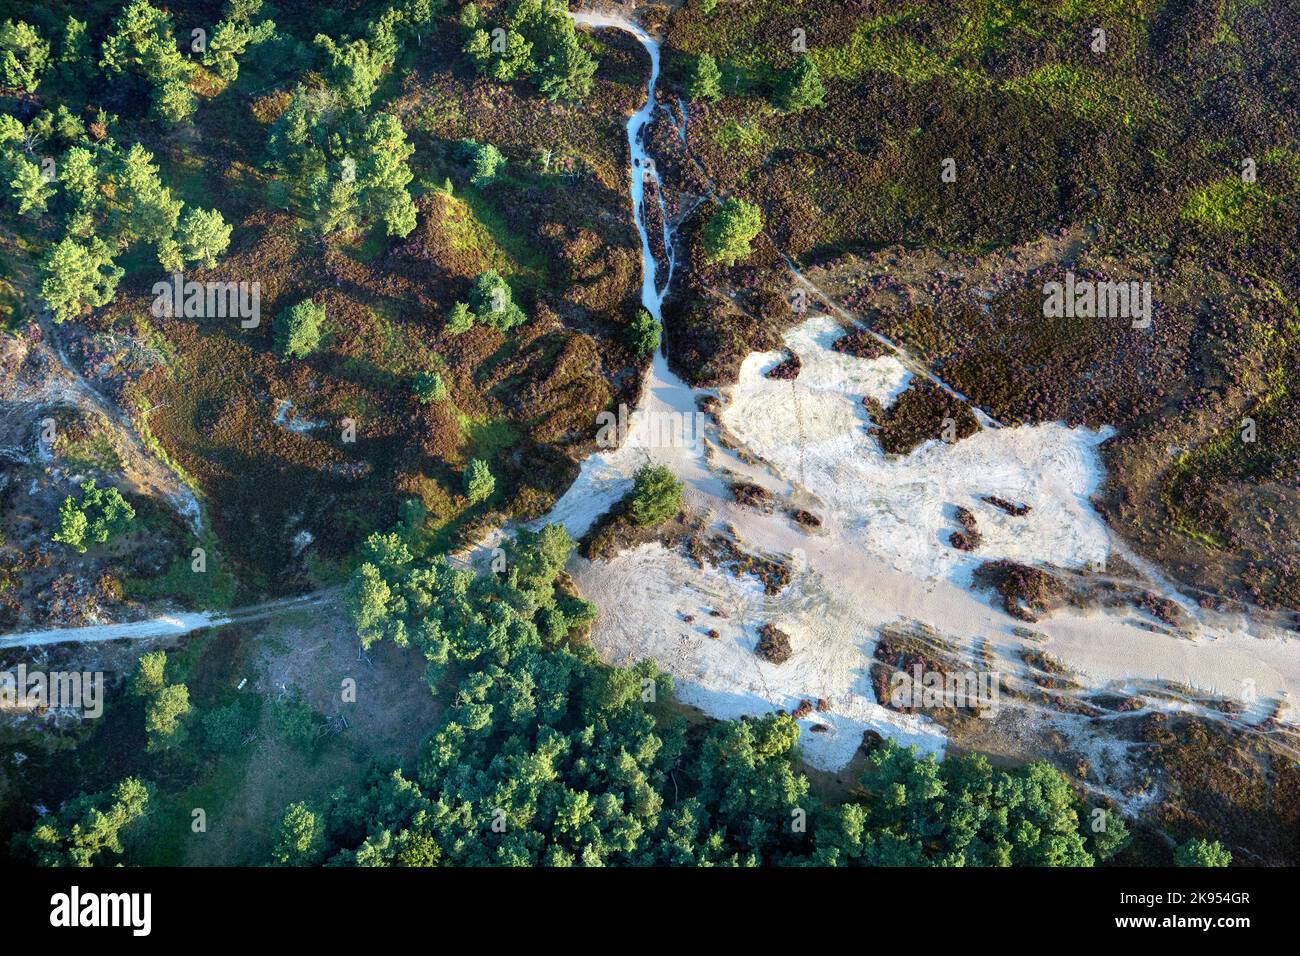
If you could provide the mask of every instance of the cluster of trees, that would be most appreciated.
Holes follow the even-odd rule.
[[[29,855],[41,866],[70,866],[85,867],[106,863],[105,854],[119,854],[123,853],[122,832],[147,814],[154,789],[152,785],[132,776],[121,781],[111,791],[81,796],[67,802],[59,813],[45,817],[30,833],[15,838],[15,848]]]
[[[1088,865],[1111,858],[1128,843],[1127,828],[1116,813],[1099,829],[1063,777],[1046,763],[1015,770],[994,769],[983,757],[959,757],[940,762],[889,742],[875,753],[862,781],[866,797],[834,806],[816,800],[798,764],[798,724],[784,713],[692,728],[669,707],[672,679],[647,661],[630,668],[606,667],[573,630],[591,619],[595,609],[559,588],[557,579],[573,544],[561,526],[535,533],[523,532],[507,551],[506,571],[481,576],[451,568],[445,558],[415,559],[397,535],[371,538],[349,602],[363,641],[385,638],[414,643],[428,659],[430,684],[440,692],[458,664],[447,708],[413,768],[375,775],[359,799],[290,807],[278,828],[277,862],[373,865],[711,865],[715,864],[916,865]]]
[[[826,94],[824,83],[815,61],[806,55],[799,57],[793,65],[778,76],[770,95],[775,106],[787,113],[795,113],[824,106]],[[687,92],[692,100],[715,103],[722,99],[722,70],[712,54],[702,53],[694,61],[686,81]]]
[[[468,303],[456,303],[448,315],[447,330],[453,334],[460,334],[468,330],[478,321],[503,331],[508,331],[528,321],[528,315],[514,300],[513,293],[508,283],[496,270],[486,270],[476,277],[471,287]]]
[[[346,600],[364,647],[384,638],[404,647],[414,642],[429,662],[430,681],[434,686],[451,660],[463,665],[508,659],[520,641],[529,648],[557,642],[574,626],[594,618],[594,606],[571,595],[557,593],[553,583],[574,545],[562,526],[552,524],[539,532],[521,531],[506,550],[506,572],[481,577],[452,567],[445,556],[418,557],[401,535],[392,532],[372,534],[362,547],[361,561],[350,582]]]
[[[153,111],[160,118],[169,122],[178,123],[188,119],[196,109],[196,98],[190,87],[191,63],[180,53],[174,33],[171,14],[159,9],[146,0],[131,0],[115,18],[112,31],[103,43],[99,64],[109,77],[126,76],[136,77],[150,88]]]
[[[531,78],[542,93],[552,100],[583,100],[590,94],[598,63],[580,44],[565,0],[514,0],[501,24],[494,24],[485,20],[477,4],[471,2],[461,9],[460,22],[465,38],[464,51],[481,73],[499,82]]]
[[[160,650],[143,654],[138,660],[129,685],[130,694],[145,701],[145,728],[148,751],[156,751],[174,747],[185,739],[185,719],[192,711],[187,684],[181,683],[167,683],[165,674],[167,661],[165,652]]]
[[[190,120],[198,104],[192,85],[195,62],[181,52],[171,14],[146,0],[131,0],[119,10],[95,56],[85,22],[70,16],[43,36],[39,25],[10,19],[0,26],[0,84],[35,94],[46,80],[53,79],[58,93],[74,92],[97,80],[132,94],[137,88],[148,97],[153,115],[171,124]],[[231,83],[238,77],[239,60],[250,47],[263,43],[276,35],[275,23],[260,17],[263,0],[228,0],[207,44],[196,50],[203,64]]]
[[[366,224],[382,221],[389,236],[405,236],[414,229],[418,213],[407,187],[414,176],[407,162],[414,151],[398,118],[385,112],[366,116],[356,94],[344,85],[315,89],[300,86],[273,127],[268,142],[268,157],[275,176],[271,183],[273,201],[290,204],[299,215],[311,221],[322,234],[349,233]],[[333,57],[347,58],[330,40]],[[361,98],[368,104],[369,94]]]
[[[130,530],[136,514],[134,509],[115,487],[99,488],[95,479],[89,479],[81,485],[81,498],[69,494],[59,508],[59,527],[52,536],[52,540],[65,544],[81,554],[86,552],[88,544],[104,544],[113,538]]]
[[[89,127],[63,106],[55,112],[42,112],[27,127],[11,115],[0,115],[0,177],[8,184],[10,200],[18,214],[32,218],[52,215],[58,236],[40,263],[41,295],[58,322],[75,316],[87,307],[98,307],[110,302],[125,271],[113,261],[120,253],[137,242],[153,246],[163,270],[179,271],[192,262],[211,267],[229,244],[231,230],[219,211],[188,207],[163,184],[152,154],[138,143],[123,151],[107,132],[113,120],[102,113]]]

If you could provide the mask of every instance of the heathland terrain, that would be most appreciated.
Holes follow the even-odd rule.
[[[0,629],[3,669],[107,674],[103,717],[5,703],[0,829],[15,860],[42,863],[672,864],[743,863],[1031,865],[1293,863],[1300,859],[1293,690],[1300,690],[1300,507],[1300,312],[1300,9],[1288,1],[730,0],[570,6],[559,0],[0,3]],[[892,697],[896,675],[924,672],[986,689],[965,703]],[[1127,291],[1123,308],[1047,308],[1050,286]],[[606,427],[639,407],[641,421],[693,428],[689,442]],[[79,625],[117,625],[93,643]]]

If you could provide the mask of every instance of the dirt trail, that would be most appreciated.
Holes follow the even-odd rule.
[[[24,632],[0,637],[0,650],[68,643],[95,643],[118,640],[141,640],[155,638],[180,637],[197,630],[264,619],[278,614],[331,605],[339,599],[342,588],[334,587],[305,595],[281,599],[226,612],[195,612],[166,614],[140,621]]]

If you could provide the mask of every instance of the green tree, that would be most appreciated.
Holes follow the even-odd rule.
[[[322,169],[312,180],[310,216],[324,237],[337,232],[348,234],[356,230],[360,224],[360,195],[355,172],[355,162],[348,156],[326,169]]]
[[[722,74],[714,57],[704,52],[697,59],[688,83],[688,93],[691,99],[716,103],[722,96],[721,82]]]
[[[374,50],[366,39],[357,39],[340,45],[325,34],[317,34],[314,43],[323,53],[326,65],[326,75],[332,89],[338,93],[344,106],[353,110],[363,111],[369,108],[371,100],[388,65],[384,60],[382,52]]]
[[[1232,861],[1232,854],[1217,841],[1210,841],[1194,838],[1180,845],[1175,852],[1175,864],[1180,867],[1229,867]]]
[[[406,236],[415,228],[417,217],[416,207],[406,187],[414,177],[406,162],[414,152],[398,119],[390,114],[380,113],[371,120],[363,136],[365,151],[359,174],[359,189],[370,215],[383,220],[389,236]]]
[[[94,64],[87,32],[87,23],[70,16],[66,19],[56,58],[58,79],[63,88],[74,88],[87,82],[94,69]]]
[[[399,606],[391,588],[376,565],[365,563],[358,567],[349,584],[345,599],[364,649],[387,636],[400,646],[405,646],[407,642],[404,626],[395,616]]]
[[[74,214],[79,213],[89,216],[100,203],[100,176],[94,153],[90,149],[82,147],[72,147],[64,154],[60,163],[60,180],[64,195]]]
[[[310,755],[318,739],[317,731],[320,721],[315,711],[304,701],[296,695],[289,700],[277,702],[274,711],[275,721],[285,741],[304,755]]]
[[[253,728],[254,722],[246,707],[238,700],[227,705],[213,709],[203,715],[202,723],[204,745],[211,751],[218,753],[234,753],[244,746],[244,739]]]
[[[89,521],[73,497],[69,496],[61,503],[59,511],[59,528],[52,536],[53,540],[67,545],[80,553],[86,552],[85,539]]]
[[[31,93],[36,91],[49,63],[50,57],[50,44],[42,38],[35,27],[23,21],[6,20],[0,27],[0,85],[19,88]]]
[[[159,650],[143,654],[137,661],[130,680],[129,689],[131,694],[145,698],[152,697],[166,686],[165,676],[166,660],[166,651]]]
[[[495,28],[504,32],[494,34],[485,29],[475,29],[470,32],[463,49],[479,72],[499,82],[509,82],[533,72],[536,68],[533,59],[533,46],[519,30]]]
[[[675,516],[680,510],[683,492],[683,485],[666,466],[660,465],[655,466],[647,465],[637,471],[629,497],[629,509],[634,521],[643,526],[658,524]]]
[[[809,56],[801,56],[790,70],[783,75],[779,88],[779,99],[781,107],[788,112],[796,112],[811,108],[817,108],[825,105],[825,88],[816,63]]]
[[[469,464],[464,474],[464,490],[471,504],[476,504],[485,500],[491,496],[495,489],[495,480],[486,461],[479,459],[472,459]]]
[[[153,751],[177,745],[182,739],[182,719],[192,711],[187,685],[178,683],[165,686],[152,696],[146,705],[145,726],[148,750]]]
[[[110,215],[110,231],[122,242],[141,241],[166,249],[175,234],[183,205],[161,181],[158,168],[153,161],[153,155],[137,142],[117,160],[111,174],[115,199]]]
[[[179,224],[178,241],[180,254],[184,260],[198,263],[204,267],[211,268],[216,265],[217,259],[228,247],[232,230],[218,210],[207,210],[192,208],[186,211]]]
[[[53,540],[63,543],[83,554],[86,550],[86,543],[103,544],[130,529],[136,512],[116,488],[98,488],[94,478],[82,483],[82,497],[78,499],[69,495],[60,506],[60,526],[53,536]]]
[[[450,311],[446,323],[447,331],[457,336],[470,329],[474,323],[475,317],[473,312],[466,303],[457,302]]]
[[[66,237],[52,248],[41,263],[41,296],[52,312],[56,323],[78,316],[86,307],[94,308],[107,304],[113,297],[124,270],[115,266],[108,246],[96,237],[84,243]]]
[[[239,67],[238,61],[250,46],[261,44],[271,38],[275,31],[275,23],[269,19],[254,23],[263,5],[262,0],[229,0],[225,5],[223,17],[215,26],[202,60],[203,64],[213,68],[226,82],[233,82],[237,79]]]
[[[1100,819],[1100,827],[1095,819],[1090,821],[1088,849],[1097,860],[1103,862],[1111,859],[1131,843],[1131,835],[1122,816],[1117,812],[1107,809]]]
[[[508,331],[526,322],[528,317],[514,301],[510,285],[494,270],[487,270],[476,277],[469,296],[469,306],[477,320],[504,331]]]
[[[321,339],[321,325],[325,322],[326,311],[324,305],[318,305],[309,300],[305,300],[277,314],[273,324],[273,348],[285,360],[306,357],[315,351]]]
[[[579,43],[570,21],[565,17],[568,30],[559,29],[556,46],[541,65],[539,88],[543,94],[552,100],[582,100],[587,98],[591,92],[598,63]]]
[[[470,183],[481,188],[495,179],[501,169],[506,163],[506,159],[494,145],[478,143],[472,140],[462,140],[458,145],[458,152],[470,169]]]
[[[448,397],[448,390],[441,376],[436,372],[420,372],[415,376],[413,384],[413,391],[417,399],[423,404],[428,404],[444,400]]]
[[[40,167],[21,156],[15,156],[11,162],[15,177],[9,182],[19,215],[30,214],[38,216],[46,210],[49,199],[54,195],[55,190],[42,173]]]
[[[644,356],[654,353],[659,347],[661,339],[661,333],[660,326],[646,309],[641,308],[628,328],[627,337],[629,346],[637,355]]]
[[[171,15],[154,7],[146,0],[131,0],[115,18],[112,31],[102,45],[100,65],[112,75],[130,73],[143,77],[153,86],[154,113],[170,122],[180,122],[192,115],[197,100],[189,88],[190,64],[180,53],[173,33]]]
[[[319,816],[301,801],[287,807],[276,826],[275,841],[272,858],[278,864],[288,866],[308,866],[319,863],[325,848],[325,828]]]
[[[751,242],[762,230],[762,218],[760,210],[755,204],[740,198],[729,198],[723,202],[703,228],[701,238],[705,252],[705,261],[710,264],[719,263],[730,266],[752,254]]]

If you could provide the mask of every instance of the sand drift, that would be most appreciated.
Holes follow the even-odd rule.
[[[845,330],[834,318],[819,314],[786,333],[784,345],[802,361],[797,379],[769,379],[763,374],[785,356],[755,353],[743,363],[737,383],[718,392],[691,389],[671,373],[662,354],[656,354],[634,421],[669,427],[631,428],[622,446],[590,456],[575,483],[542,522],[560,521],[577,537],[629,489],[635,470],[646,462],[665,463],[686,483],[686,504],[755,553],[790,556],[794,571],[789,585],[770,595],[756,578],[705,565],[657,544],[644,545],[603,563],[574,558],[571,570],[581,591],[601,608],[591,639],[607,662],[624,664],[651,657],[677,679],[677,697],[720,719],[796,708],[806,700],[823,704],[801,721],[804,756],[815,767],[834,771],[850,761],[867,729],[941,753],[945,731],[933,721],[892,711],[878,703],[869,678],[873,651],[882,625],[913,622],[931,627],[970,654],[980,645],[997,671],[1022,674],[1023,627],[969,584],[976,565],[997,558],[1099,572],[1121,548],[1088,502],[1104,478],[1097,448],[1111,433],[1052,424],[985,429],[960,442],[929,441],[906,456],[885,455],[871,434],[864,396],[890,407],[914,375],[896,356],[860,360],[829,348]],[[1235,699],[1244,705],[1243,721],[1261,720],[1300,685],[1300,643],[1274,626],[1242,617],[1209,619],[1184,598],[1152,580],[1144,585],[1180,603],[1197,624],[1174,634],[1140,611],[1058,612],[1033,626],[1040,638],[1033,646],[1062,660],[1086,686],[1120,691],[1157,680]],[[641,141],[654,109],[660,48],[637,24],[612,14],[576,14],[578,24],[626,30],[642,43],[652,60],[646,105],[630,119],[631,199],[643,250],[643,304],[657,320],[666,290],[654,286],[655,265],[644,223],[644,177],[654,173]],[[957,550],[948,543],[958,506],[977,512],[982,538],[976,553]],[[753,653],[765,622],[789,634],[793,653],[785,663],[772,664]],[[736,503],[728,485],[737,480],[758,484],[785,506],[761,510]],[[664,435],[698,435],[697,397],[719,399],[718,419],[703,426],[704,440],[664,440]],[[1013,517],[981,502],[989,494],[1032,506],[1028,514]],[[815,512],[823,523],[811,533],[789,518],[794,506]],[[1155,705],[1220,713],[1193,700],[1171,700]],[[666,247],[672,250],[671,229],[664,216]]]

